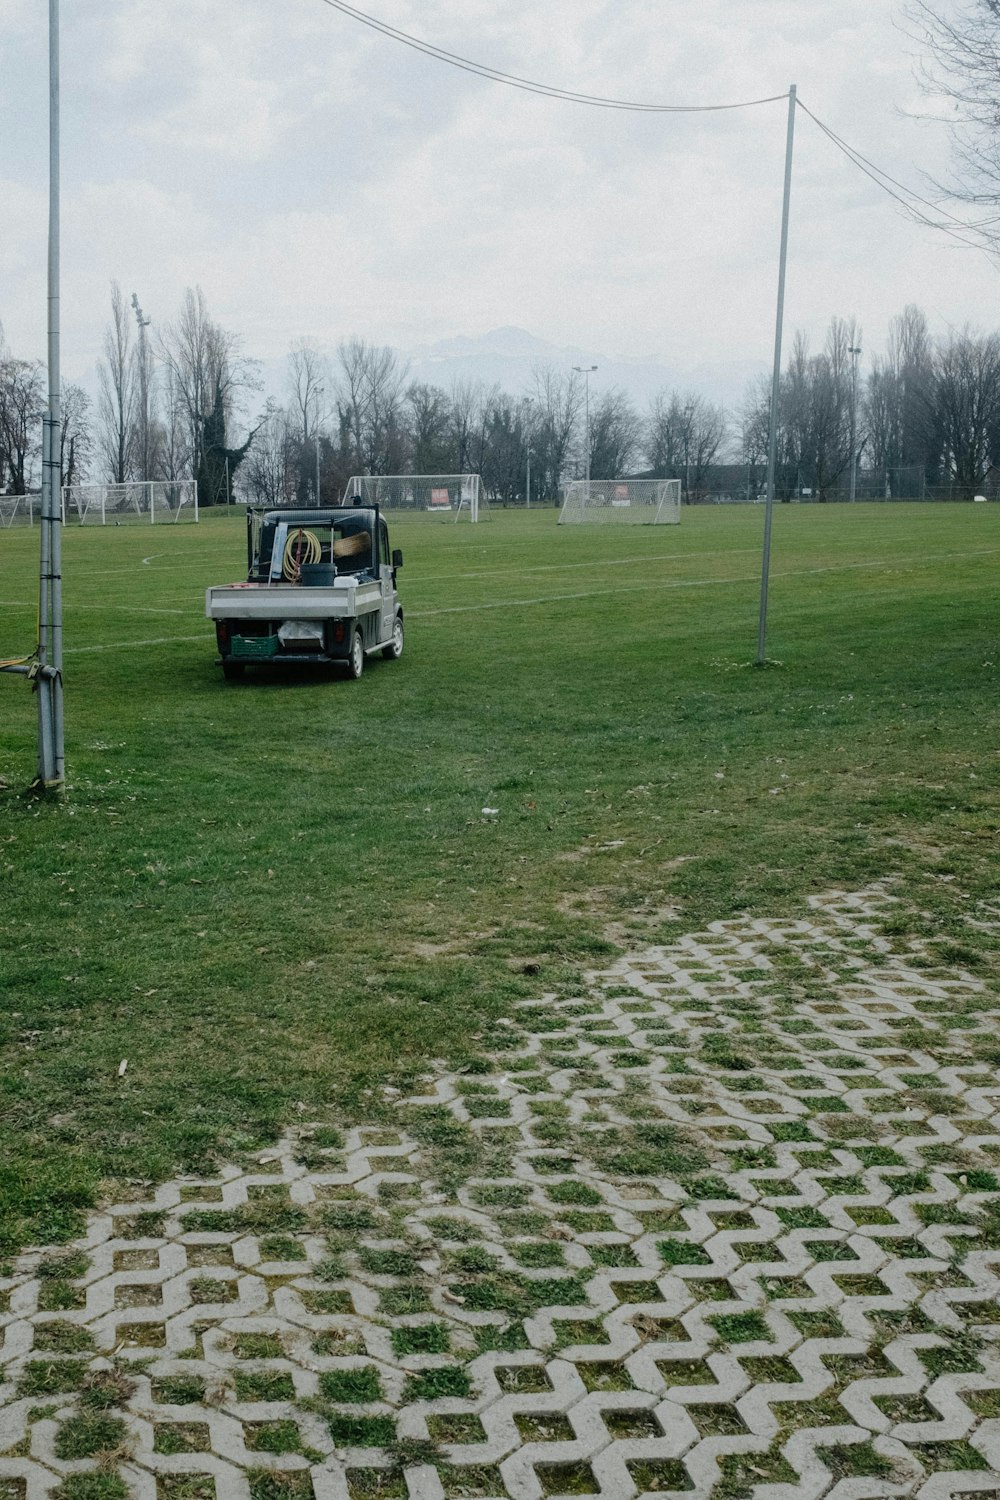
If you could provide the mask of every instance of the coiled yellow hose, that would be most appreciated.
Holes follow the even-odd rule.
[[[285,545],[282,570],[282,577],[289,582],[298,582],[303,564],[314,564],[321,559],[322,545],[317,535],[309,530],[301,528],[288,537]]]

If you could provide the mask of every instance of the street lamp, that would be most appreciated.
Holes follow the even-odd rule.
[[[585,505],[589,507],[591,484],[591,457],[590,434],[589,399],[589,382],[590,374],[596,372],[598,368],[595,364],[588,367],[573,367],[575,372],[584,374],[585,378],[585,451],[586,473]]]
[[[321,502],[320,475],[320,429],[318,405],[318,398],[324,394],[325,388],[317,385],[315,392],[317,400],[317,419],[315,436],[314,440],[316,452],[316,506],[319,507]]]
[[[858,375],[858,358],[863,351],[860,347],[850,346],[848,351],[852,358],[852,384],[850,482],[850,502],[855,502],[857,485],[857,397]]]
[[[690,504],[691,473],[690,468],[690,446],[691,430],[694,412],[694,404],[690,401],[684,409],[685,421],[685,457],[686,479],[686,502]]]
[[[529,445],[526,454],[526,509],[530,511],[531,495],[531,466],[532,452]]]

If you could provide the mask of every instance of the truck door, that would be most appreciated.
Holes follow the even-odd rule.
[[[395,617],[395,592],[387,526],[384,520],[380,518],[378,532],[378,556],[379,576],[381,591],[380,642],[386,642],[391,638]]]

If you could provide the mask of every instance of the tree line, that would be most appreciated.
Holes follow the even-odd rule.
[[[530,394],[518,396],[480,382],[457,382],[448,390],[412,379],[407,362],[391,349],[355,337],[340,344],[331,362],[311,339],[297,342],[288,355],[285,401],[269,400],[252,422],[247,420],[260,385],[258,364],[243,354],[241,340],[212,319],[201,288],[188,289],[177,317],[153,333],[135,294],[128,305],[117,281],[111,284],[111,314],[103,335],[96,403],[79,386],[64,386],[63,484],[197,478],[201,506],[241,499],[270,505],[332,503],[355,474],[479,472],[493,501],[513,505],[527,499],[555,501],[566,478],[585,473],[588,431],[592,478],[613,478],[638,472],[649,463],[669,477],[683,473],[700,486],[726,443],[730,423],[724,409],[699,396],[664,392],[644,415],[626,393],[618,389],[593,394],[585,423],[586,388],[579,372],[538,367]],[[0,492],[20,495],[37,484],[41,418],[45,403],[43,364],[15,357],[0,342]],[[235,429],[245,435],[239,444],[230,439]]]
[[[513,395],[499,386],[461,380],[447,389],[411,378],[408,363],[390,348],[355,338],[342,342],[329,360],[312,339],[296,342],[287,358],[285,400],[260,403],[259,365],[244,355],[241,340],[211,317],[201,288],[187,289],[176,318],[153,330],[134,294],[128,305],[118,283],[112,283],[110,316],[102,342],[96,402],[78,385],[66,384],[63,391],[62,482],[197,479],[202,506],[242,500],[265,505],[333,503],[356,474],[480,473],[494,503],[517,504],[532,500],[555,501],[565,480],[587,472],[595,479],[626,477],[678,478],[690,501],[720,491],[730,498],[759,499],[766,483],[771,380],[752,381],[739,408],[730,411],[698,394],[663,390],[643,410],[620,388],[588,392],[579,372],[539,365],[528,394]],[[861,498],[912,498],[943,491],[970,495],[986,485],[1000,459],[1000,335],[964,329],[934,340],[922,310],[912,305],[891,320],[886,348],[862,365],[862,333],[856,321],[833,318],[821,350],[811,353],[805,334],[796,333],[780,383],[776,483],[779,499],[840,497],[849,490],[852,469]],[[0,493],[22,494],[37,484],[44,391],[43,365],[11,354],[0,331]]]
[[[201,503],[209,505],[233,500],[233,481],[254,437],[252,427],[243,443],[231,447],[228,432],[242,421],[256,385],[256,362],[243,357],[240,340],[211,318],[202,290],[188,288],[176,318],[152,334],[135,295],[128,306],[118,282],[111,282],[111,315],[104,331],[98,364],[96,402],[78,385],[64,382],[62,393],[61,481],[63,485],[197,478]],[[17,357],[9,350],[0,327],[0,493],[19,495],[37,487],[41,456],[41,422],[46,403],[44,367],[40,360]]]
[[[449,389],[410,379],[408,364],[391,349],[356,338],[339,344],[334,361],[327,362],[313,341],[300,341],[288,355],[288,400],[269,404],[241,474],[241,489],[255,504],[334,502],[354,475],[479,473],[492,500],[503,505],[520,504],[531,500],[555,502],[566,479],[586,472],[588,420],[590,471],[595,480],[634,474],[650,461],[671,471],[688,462],[694,480],[702,481],[725,444],[728,424],[724,410],[701,397],[663,393],[644,416],[626,393],[617,388],[592,395],[588,407],[585,383],[579,373],[540,365],[533,372],[531,394],[515,396],[498,386],[471,381],[456,381]]]
[[[811,355],[805,335],[797,334],[780,384],[776,492],[784,500],[807,492],[820,500],[849,491],[852,463],[856,468],[857,493],[863,498],[916,498],[945,493],[968,497],[990,484],[1000,460],[1000,334],[954,329],[943,339],[932,339],[924,313],[912,304],[890,322],[886,351],[871,358],[866,374],[859,371],[862,332],[856,322],[834,318],[820,352]],[[763,487],[766,462],[771,395],[770,382],[761,380],[750,389],[741,414],[742,460],[755,491]]]

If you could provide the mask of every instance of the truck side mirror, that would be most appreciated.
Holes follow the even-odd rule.
[[[397,569],[403,567],[403,554],[401,549],[394,549],[392,553],[392,565],[393,569]]]

